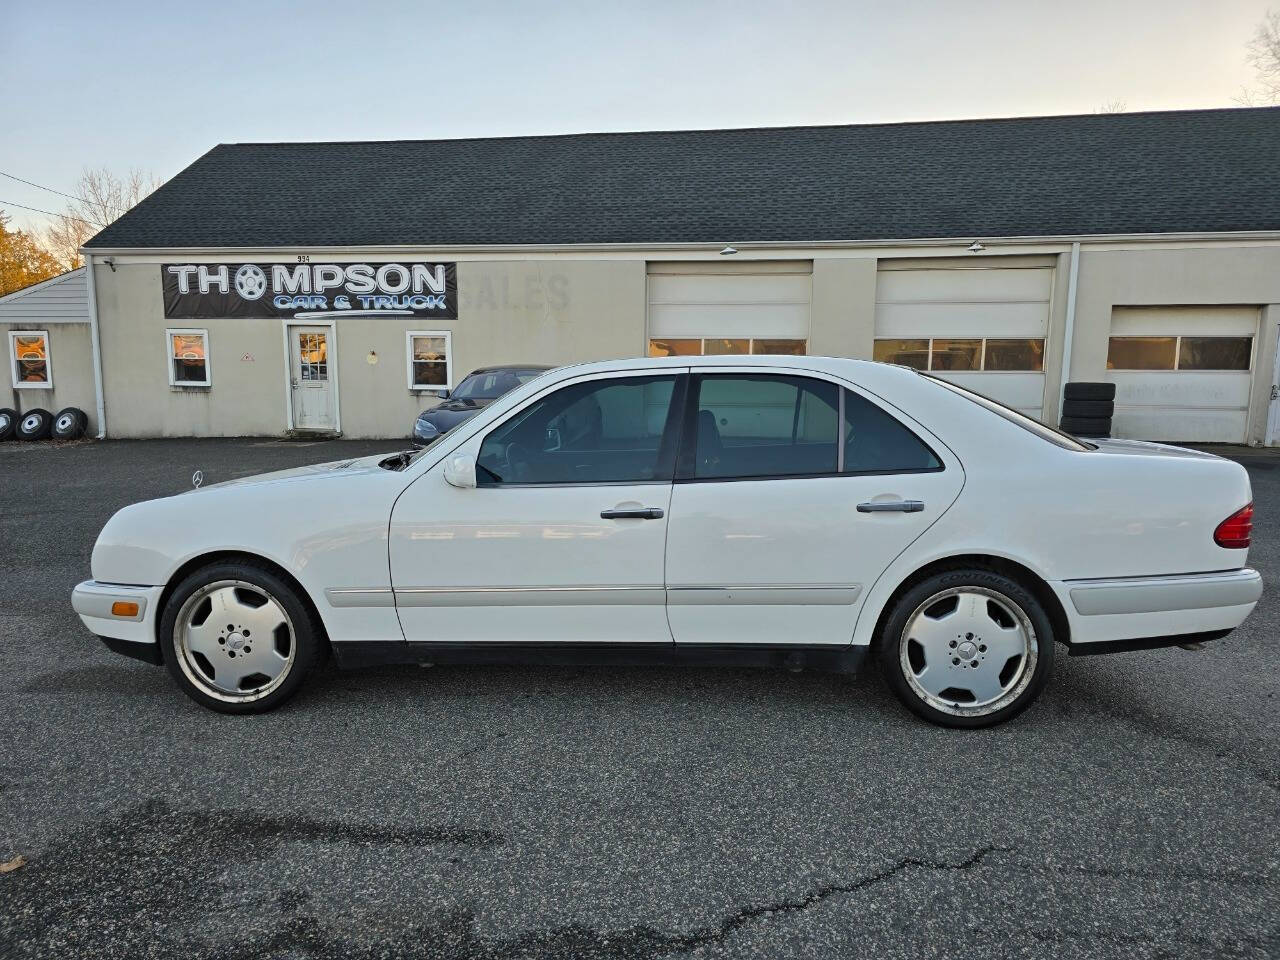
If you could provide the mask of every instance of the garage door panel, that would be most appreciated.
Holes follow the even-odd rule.
[[[1044,303],[982,303],[881,303],[876,308],[876,335],[880,337],[932,337],[1045,338],[1047,328],[1047,308]]]
[[[653,303],[650,308],[650,336],[655,338],[716,337],[744,338],[749,337],[807,339],[809,323],[808,304],[667,304]]]
[[[652,304],[775,303],[791,303],[808,304],[812,281],[809,275],[738,275],[708,276],[686,275],[682,276],[650,275],[649,280],[649,299]]]
[[[1117,307],[1113,310],[1111,336],[1254,336],[1257,327],[1258,309],[1250,307],[1167,307],[1151,308]]]
[[[1165,441],[1219,443],[1245,443],[1247,412],[1242,410],[1181,408],[1173,409],[1149,406],[1117,408],[1113,421],[1112,436],[1125,439],[1161,440]]]
[[[1045,303],[1049,302],[1052,286],[1052,271],[1048,269],[1029,269],[974,268],[970,269],[881,270],[877,279],[877,300],[884,302],[923,300],[950,302],[970,300],[979,302],[1025,300]]]
[[[1111,372],[1108,377],[1116,386],[1116,406],[1162,406],[1168,408],[1248,408],[1252,379],[1249,373],[1226,374],[1179,371],[1164,373],[1135,373]]]
[[[990,397],[1038,418],[1042,410],[1044,390],[1044,375],[1039,373],[945,373],[935,371],[934,375],[958,385]]]

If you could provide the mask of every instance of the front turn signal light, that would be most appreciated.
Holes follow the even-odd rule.
[[[113,616],[122,617],[136,617],[139,612],[139,605],[137,602],[121,601],[117,601],[112,604],[111,611]]]
[[[1233,549],[1241,549],[1250,547],[1254,504],[1250,503],[1221,522],[1215,530],[1214,535],[1214,542],[1221,547]]]

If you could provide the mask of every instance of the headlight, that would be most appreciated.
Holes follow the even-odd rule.
[[[440,432],[434,424],[429,421],[419,419],[415,424],[414,434],[416,438],[423,440],[432,440],[436,438]]]

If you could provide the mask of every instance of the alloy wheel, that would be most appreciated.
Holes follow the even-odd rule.
[[[948,588],[929,597],[912,612],[901,637],[899,657],[901,670],[914,694],[933,708],[957,716],[983,716],[1000,710],[1017,700],[1034,676],[1039,650],[1035,629],[1025,611],[1016,602],[996,590],[974,586]]]
[[[208,695],[222,701],[240,703],[264,698],[284,683],[294,663],[296,651],[295,629],[284,607],[262,587],[240,580],[221,580],[200,587],[182,605],[174,625],[174,646],[182,672]]]

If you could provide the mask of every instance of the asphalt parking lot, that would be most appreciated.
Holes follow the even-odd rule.
[[[100,526],[120,505],[185,489],[198,466],[209,481],[395,448],[396,443],[238,441],[0,444],[0,863],[21,854],[27,865],[0,875],[0,957],[576,958],[727,957],[1274,957],[1280,954],[1280,591],[1271,586],[1249,624],[1198,653],[1179,649],[1074,659],[1061,655],[1047,694],[1017,721],[989,731],[957,732],[924,725],[898,706],[877,678],[720,669],[386,668],[345,674],[328,668],[291,704],[269,716],[234,718],[203,711],[180,693],[163,670],[112,655],[85,631],[68,605]],[[1258,510],[1251,559],[1272,586],[1280,569],[1280,455],[1246,453]]]

